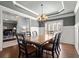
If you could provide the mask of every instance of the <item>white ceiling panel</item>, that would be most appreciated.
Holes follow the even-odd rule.
[[[51,13],[52,12],[57,11],[62,8],[62,5],[60,1],[20,1],[17,3],[19,3],[24,6],[32,10],[33,11],[37,12],[35,13],[41,14],[42,12],[41,4],[43,4],[43,10],[45,14]]]

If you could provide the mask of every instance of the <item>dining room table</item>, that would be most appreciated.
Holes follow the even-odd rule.
[[[40,34],[35,37],[31,36],[25,36],[25,38],[27,42],[27,43],[31,43],[35,45],[36,46],[38,51],[37,55],[38,57],[42,57],[43,55],[43,45],[47,42],[49,42],[52,38],[53,40],[53,34],[43,33],[45,34]]]

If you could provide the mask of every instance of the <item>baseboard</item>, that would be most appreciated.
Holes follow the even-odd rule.
[[[12,46],[17,45],[17,41],[15,40],[11,40],[13,41],[8,41],[3,43],[3,48],[6,48]]]
[[[67,44],[75,46],[74,44],[65,43],[63,42],[59,42],[62,44]]]
[[[61,41],[60,43],[62,43],[74,45],[74,43],[64,42]]]
[[[75,45],[75,48],[79,56],[79,51],[77,47]]]

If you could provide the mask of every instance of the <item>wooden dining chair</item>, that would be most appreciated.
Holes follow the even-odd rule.
[[[26,35],[29,36],[31,36],[31,32],[30,31],[26,31]]]
[[[37,51],[36,47],[33,46],[26,42],[23,34],[17,33],[16,36],[18,44],[19,50],[19,56],[17,57],[22,57],[20,56],[25,57],[30,57],[30,54],[31,56],[34,52],[36,55]]]
[[[54,40],[50,40],[53,42],[51,43],[49,42],[43,45],[43,50],[50,51],[52,52],[52,56],[54,59],[54,55],[55,53],[58,58],[59,56],[58,52],[57,54],[58,50],[59,42],[59,38],[60,34],[58,33],[56,33]]]
[[[61,33],[58,33],[57,44],[56,42],[56,47],[58,54],[60,54],[61,48],[60,47],[60,43]]]
[[[60,41],[61,33],[59,31],[57,38],[57,44],[56,42],[57,49],[56,49],[59,55],[61,50],[60,45]],[[48,42],[52,44],[54,42],[52,40],[54,39],[52,39]]]

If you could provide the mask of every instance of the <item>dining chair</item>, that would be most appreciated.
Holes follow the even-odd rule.
[[[60,42],[61,32],[59,32],[57,37],[57,41],[56,46],[57,44],[57,49],[56,49],[59,54],[60,54],[61,49],[60,46]],[[54,42],[52,40],[54,39],[52,39],[48,42],[52,44]]]
[[[37,52],[37,51],[36,47],[33,46],[26,42],[23,34],[17,33],[16,36],[18,44],[19,50],[19,56],[17,57],[30,57],[30,55],[38,53]]]
[[[61,33],[58,33],[57,44],[56,42],[56,47],[58,54],[60,54],[61,48],[60,47],[60,43]]]
[[[26,31],[26,35],[29,36],[31,36],[31,32],[30,31]]]
[[[54,55],[55,53],[58,59],[59,56],[59,52],[58,54],[59,50],[58,52],[59,43],[60,33],[56,33],[55,36],[54,40],[52,39],[51,38],[52,43],[49,42],[44,44],[43,46],[43,50],[50,51],[52,52],[52,56],[54,59]]]

